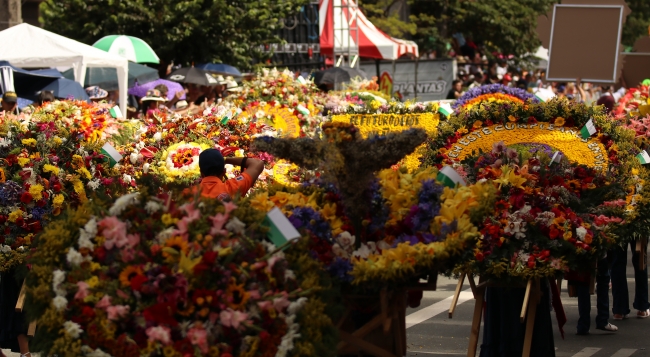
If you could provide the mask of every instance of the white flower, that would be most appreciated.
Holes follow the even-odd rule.
[[[576,233],[578,237],[581,241],[584,241],[584,239],[587,233],[587,229],[581,226],[576,229]]]
[[[369,245],[365,244],[362,243],[359,249],[358,249],[353,252],[353,256],[358,258],[367,259],[369,255],[374,253]]]
[[[156,132],[153,137],[153,139],[157,142],[161,140],[162,138],[162,134],[160,132]]]
[[[136,164],[138,160],[138,154],[134,152],[130,154],[130,160],[132,164]]]
[[[143,173],[146,173],[144,174],[148,173],[150,166],[150,164],[149,163],[145,163],[143,166]]]
[[[11,141],[4,138],[0,138],[0,147],[7,147],[11,145]]]
[[[342,248],[346,249],[350,247],[354,246],[355,240],[355,236],[351,235],[348,231],[345,231],[338,235],[336,239],[339,244],[340,244]]]
[[[93,191],[97,189],[101,184],[99,179],[94,179],[90,181],[87,184],[88,187],[93,190]]]
[[[79,267],[78,266],[84,261],[84,257],[78,251],[71,247],[68,251],[66,256],[66,260],[73,266]]]
[[[553,221],[555,217],[555,213],[548,211],[538,214],[535,220],[535,221],[540,223],[545,226],[550,226],[550,225]]]
[[[130,184],[132,180],[132,177],[131,176],[127,174],[123,174],[122,179],[125,183]]]
[[[245,223],[241,222],[238,218],[234,217],[225,225],[225,227],[228,231],[237,233],[238,234],[244,234],[245,228],[246,227]]]
[[[64,271],[60,270],[55,270],[53,273],[52,287],[56,295],[61,296],[65,296],[66,294],[66,290],[60,286],[65,280],[66,273]]]
[[[97,235],[98,231],[96,218],[94,217],[92,217],[84,226],[84,230],[90,235],[93,237]]]
[[[0,245],[0,252],[4,253],[8,253],[12,251],[11,247],[8,245]]]
[[[133,193],[122,196],[115,201],[113,205],[109,210],[109,215],[116,216],[120,214],[129,206],[138,202],[139,202],[139,193]]]
[[[306,303],[308,299],[307,297],[301,297],[296,301],[292,302],[289,306],[287,310],[289,314],[294,315],[298,313],[304,306]]]
[[[284,279],[285,277],[285,282],[288,281],[292,280],[296,280],[296,278],[295,274],[292,270],[288,269],[286,269]]]
[[[159,203],[151,200],[147,202],[145,206],[145,210],[150,214],[152,214],[162,209],[162,205]]]
[[[85,354],[84,356],[87,357],[113,357],[109,354],[104,352],[100,349],[94,350],[91,347],[83,345],[82,350]]]
[[[79,338],[80,334],[84,332],[80,325],[74,322],[70,321],[66,321],[63,325],[66,333],[71,337],[77,339],[75,338]]]
[[[19,247],[15,249],[19,252],[23,252],[25,250],[24,246],[19,246]]]
[[[61,296],[56,296],[52,301],[52,302],[54,306],[58,311],[62,311],[67,307],[68,301],[65,297]]]
[[[513,235],[517,238],[524,238],[527,230],[525,227],[527,222],[524,222],[520,219],[513,215],[510,215],[508,218],[509,220],[504,229],[504,232]]]

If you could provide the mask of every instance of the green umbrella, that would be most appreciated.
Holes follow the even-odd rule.
[[[109,91],[118,89],[118,85],[117,70],[114,68],[87,68],[84,83],[84,87],[93,86],[98,86],[103,89]],[[128,87],[130,88],[136,85],[136,81],[140,85],[159,79],[159,75],[156,69],[130,62],[128,64]],[[72,68],[62,73],[65,78],[74,79],[74,74]]]
[[[150,63],[159,64],[159,58],[150,46],[145,42],[137,37],[121,35],[110,35],[102,38],[93,44],[93,47],[118,55],[132,62],[139,63]]]

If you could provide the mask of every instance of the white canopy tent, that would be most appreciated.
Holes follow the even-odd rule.
[[[82,43],[56,34],[28,24],[24,23],[9,28],[0,32],[0,60],[5,60],[17,67],[26,68],[61,67],[73,67],[75,80],[83,86],[87,67],[108,67],[117,69],[119,89],[119,105],[122,113],[127,113],[126,109],[128,85],[128,61],[120,56],[112,54]]]

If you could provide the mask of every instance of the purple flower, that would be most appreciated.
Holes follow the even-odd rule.
[[[531,100],[535,103],[538,103],[538,99],[533,95],[522,89],[507,87],[500,84],[491,84],[473,88],[464,93],[451,107],[457,112],[468,103],[467,102],[481,95],[499,93],[513,96],[524,101]]]
[[[332,262],[328,269],[331,275],[339,279],[344,282],[352,282],[352,277],[349,273],[352,269],[352,265],[349,260],[340,257],[336,257]]]

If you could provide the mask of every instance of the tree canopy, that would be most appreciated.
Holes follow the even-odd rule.
[[[282,42],[275,34],[282,20],[300,9],[308,0],[109,0],[47,0],[40,4],[41,21],[46,29],[90,45],[105,35],[122,34],[138,37],[147,42],[156,52],[162,61],[189,64],[193,62],[220,62],[249,69],[252,58],[261,59],[268,55],[257,51],[258,45]]]
[[[627,19],[623,29],[623,36],[622,41],[625,46],[633,46],[635,41],[641,37],[649,35],[650,17],[650,1],[646,0],[626,0],[627,4],[633,12],[627,17]]]
[[[391,10],[398,4],[404,1],[394,0],[360,0],[362,9],[375,25],[393,36],[399,37],[410,35],[418,42],[422,51],[437,50],[439,54],[445,52],[446,45],[451,42],[452,34],[460,32],[466,36],[471,35],[475,42],[484,44],[489,52],[497,52],[519,56],[535,50],[540,43],[536,34],[536,16],[546,13],[555,0],[493,0],[487,1],[465,0],[405,0],[410,8],[409,23],[403,21]]]

